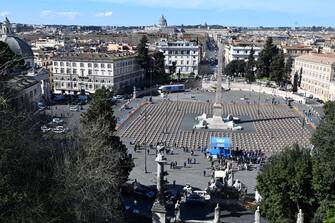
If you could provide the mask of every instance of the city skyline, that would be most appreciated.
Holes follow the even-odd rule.
[[[316,0],[297,0],[291,1],[285,0],[280,2],[273,0],[236,0],[234,1],[194,0],[182,2],[174,0],[103,0],[61,0],[57,1],[45,0],[20,1],[16,0],[3,0],[0,15],[2,18],[8,16],[15,23],[38,24],[90,25],[133,26],[145,26],[157,24],[159,18],[163,13],[168,21],[168,25],[189,25],[202,24],[232,26],[271,26],[275,27],[282,26],[335,26],[335,16],[331,12],[335,2],[328,0],[314,1]]]

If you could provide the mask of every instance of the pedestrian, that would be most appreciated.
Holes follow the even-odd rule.
[[[203,171],[203,175],[205,178],[206,174],[206,170]]]
[[[173,185],[175,188],[176,183],[175,179],[174,181],[173,179]]]
[[[148,148],[147,152],[148,156],[150,154],[150,150]]]
[[[186,168],[186,162],[184,162],[184,168]]]
[[[196,164],[196,158],[194,158],[193,162],[194,160],[194,164]]]

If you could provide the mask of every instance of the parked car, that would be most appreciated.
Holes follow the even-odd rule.
[[[243,127],[241,126],[236,126],[232,128],[232,131],[239,131],[243,130]]]
[[[156,193],[153,191],[149,189],[141,187],[138,187],[134,189],[134,194],[135,194],[148,198],[153,199],[151,198],[155,198]]]
[[[53,132],[57,134],[60,134],[65,133],[69,131],[69,129],[64,127],[65,126],[56,126],[56,127],[52,129],[52,133]]]
[[[42,125],[44,126],[41,126],[41,129],[42,133],[46,133],[50,131],[51,129],[46,126],[47,125]]]
[[[187,194],[185,201],[186,203],[191,204],[203,204],[205,202],[205,198],[195,193],[193,193],[188,195]]]
[[[77,113],[80,109],[79,110],[79,105],[74,105],[76,106],[70,106],[70,111],[77,111]]]
[[[314,99],[319,103],[324,104],[324,101],[318,98]]]
[[[58,118],[53,118],[52,121],[52,123],[56,124],[60,124],[64,122],[62,119]]]
[[[210,200],[211,198],[210,194],[206,193],[208,192],[206,191],[195,190],[194,193],[202,197],[206,200]]]

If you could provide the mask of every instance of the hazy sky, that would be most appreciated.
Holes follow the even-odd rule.
[[[188,24],[214,24],[242,26],[309,26],[314,25],[331,26],[335,26],[335,0],[0,0],[0,16],[2,20],[7,15],[14,22],[36,24],[68,24],[91,25],[149,25],[156,24],[163,13],[169,24],[173,25]]]

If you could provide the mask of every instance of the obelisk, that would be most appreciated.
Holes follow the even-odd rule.
[[[216,92],[215,101],[213,109],[213,119],[218,119],[216,118],[220,117],[222,121],[222,83],[223,65],[223,47],[220,41],[219,43],[218,62],[218,68],[216,76],[217,80]]]

